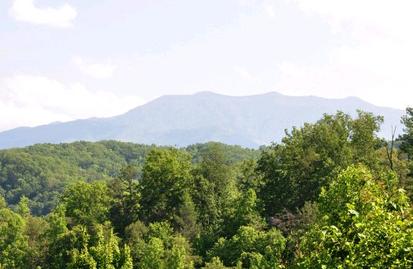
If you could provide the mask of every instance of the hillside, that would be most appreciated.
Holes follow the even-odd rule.
[[[19,149],[0,150],[0,195],[4,196],[10,205],[16,205],[23,194],[30,199],[33,214],[45,214],[53,208],[59,195],[67,185],[78,180],[90,182],[95,181],[107,181],[117,177],[121,169],[127,165],[132,165],[139,170],[143,164],[148,152],[157,147],[152,145],[145,145],[112,141],[103,141],[99,142],[79,142],[55,145],[51,144],[41,144]],[[232,146],[215,143],[208,143],[204,144],[195,144],[181,150],[191,154],[194,164],[198,162],[200,153],[212,145],[218,145],[223,148],[229,161],[233,163],[248,159],[256,159],[260,153],[256,150],[246,149],[236,146]]]
[[[382,118],[361,111],[353,118],[341,112],[331,115],[325,115],[313,124],[307,123],[301,128],[295,128],[277,144],[255,150],[213,142],[193,145],[183,148],[136,144],[113,141],[40,144],[23,148],[0,150],[0,268],[94,268],[144,269],[151,268],[224,269],[247,268],[413,268],[413,213],[411,201],[413,197],[413,149],[413,109],[408,109],[403,121],[405,132],[399,139],[399,148],[393,149],[376,135]]]
[[[275,92],[259,95],[238,97],[221,95],[209,92],[202,92],[194,95],[176,95],[164,96],[131,110],[125,114],[110,118],[95,118],[62,123],[57,123],[31,128],[24,127],[11,130],[0,133],[0,148],[20,147],[40,143],[57,143],[83,140],[87,141],[116,140],[146,144],[186,146],[191,144],[212,141],[216,141],[228,144],[235,144],[247,147],[256,147],[267,144],[273,141],[279,141],[284,134],[284,130],[296,126],[301,126],[305,122],[314,122],[321,117],[323,113],[333,113],[339,110],[352,115],[359,109],[384,116],[385,120],[380,135],[387,138],[391,135],[391,126],[396,126],[401,132],[400,119],[404,112],[400,110],[376,106],[354,97],[342,99],[328,99],[311,96],[300,97],[286,96]]]

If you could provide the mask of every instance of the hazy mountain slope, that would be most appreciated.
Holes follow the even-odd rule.
[[[239,97],[227,96],[206,92],[202,92],[194,95],[182,95],[164,96],[121,115],[112,118],[80,120],[66,123],[57,123],[31,128],[19,128],[0,133],[0,148],[17,147],[46,142],[55,143],[81,140],[94,141],[106,139],[113,139],[147,144],[176,145],[183,146],[199,142],[218,141],[230,144],[239,144],[245,146],[254,147],[274,141],[278,141],[284,135],[284,129],[288,129],[294,126],[300,126],[305,122],[313,122],[319,119],[323,113],[333,113],[338,110],[355,115],[357,108],[385,116],[385,122],[382,129],[381,135],[388,138],[391,133],[391,126],[395,126],[401,131],[400,121],[403,111],[395,109],[374,106],[358,98],[330,99],[309,96],[303,97],[294,97],[273,93],[251,96]]]

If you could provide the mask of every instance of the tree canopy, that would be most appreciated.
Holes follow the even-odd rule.
[[[360,110],[355,118],[341,112],[331,115],[325,115],[316,123],[308,123],[288,131],[281,142],[256,150],[212,142],[182,148],[138,145],[112,141],[92,142],[78,142],[57,145],[45,144],[25,148],[0,151],[0,268],[71,268],[114,269],[169,268],[186,269],[205,268],[214,269],[237,268],[411,268],[413,264],[413,220],[411,198],[413,194],[413,110],[408,108],[402,121],[405,125],[404,134],[394,141],[385,141],[377,136],[383,118]]]

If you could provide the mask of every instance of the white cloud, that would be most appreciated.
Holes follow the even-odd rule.
[[[413,83],[410,72],[413,61],[413,53],[411,49],[413,42],[413,33],[410,28],[413,23],[413,18],[410,13],[413,8],[413,2],[406,0],[385,1],[381,0],[349,0],[345,1],[337,0],[286,0],[312,16],[319,16],[329,25],[332,32],[337,37],[334,48],[324,52],[327,56],[328,61],[320,62],[301,63],[294,61],[285,61],[279,65],[280,76],[275,87],[285,89],[284,93],[302,94],[309,93],[330,97],[342,97],[352,95],[358,96],[376,104],[402,108],[413,105]]]
[[[102,91],[94,91],[87,89],[83,84],[77,84],[67,85],[61,82],[42,76],[17,75],[16,76],[0,79],[0,115],[5,115],[0,122],[0,130],[4,130],[20,126],[32,126],[49,123],[55,121],[65,121],[84,118],[95,117],[105,117],[117,115],[125,112],[143,103],[141,99],[135,96],[120,96],[113,93]]]
[[[386,44],[383,42],[375,46],[361,45],[356,47],[350,46],[342,46],[335,49],[330,52],[330,58],[327,63],[317,64],[301,64],[290,62],[285,62],[279,65],[279,79],[276,85],[277,88],[284,89],[284,93],[299,95],[310,93],[317,95],[328,97],[336,97],[357,96],[378,105],[397,107],[402,109],[412,105],[413,95],[413,82],[409,73],[411,69],[411,64],[413,61],[413,55],[408,53],[404,47],[400,48],[395,44]]]
[[[14,0],[11,8],[9,12],[12,17],[19,21],[42,25],[48,25],[48,26],[65,28],[73,26],[73,22],[77,15],[76,9],[68,4],[63,4],[62,6],[55,8],[50,7],[42,8],[36,7],[34,0]]]
[[[258,79],[252,75],[247,69],[241,66],[234,66],[234,70],[236,74],[237,74],[243,79],[252,81],[256,81]]]
[[[410,15],[413,8],[413,2],[409,0],[395,0],[391,1],[385,0],[348,0],[344,1],[340,0],[285,0],[294,3],[301,9],[308,13],[317,14],[325,18],[336,31],[346,31],[350,30],[355,34],[364,34],[357,37],[364,39],[379,35],[380,36],[387,35],[387,37],[405,39],[407,34],[409,40],[412,40],[411,35],[411,26],[413,22],[413,17]]]
[[[264,9],[267,15],[271,17],[275,17],[276,15],[275,9],[273,5],[268,4],[264,6]]]
[[[251,12],[252,11],[258,12],[258,16],[264,15],[269,17],[272,18],[276,17],[277,13],[277,9],[280,3],[276,1],[270,0],[239,0],[239,2],[240,6],[245,8]]]
[[[114,72],[115,71],[117,67],[114,65],[110,63],[93,63],[87,62],[83,59],[80,57],[74,57],[73,62],[79,69],[84,74],[96,79],[104,79],[112,77]]]

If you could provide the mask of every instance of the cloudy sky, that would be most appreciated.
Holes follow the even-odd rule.
[[[55,121],[65,121],[80,118],[117,115],[164,94],[188,94],[205,90],[232,95],[247,95],[275,91],[290,95],[313,95],[337,98],[349,96],[357,96],[375,104],[400,108],[413,105],[413,15],[413,0],[167,0],[0,0],[0,131],[19,126],[32,126]]]

